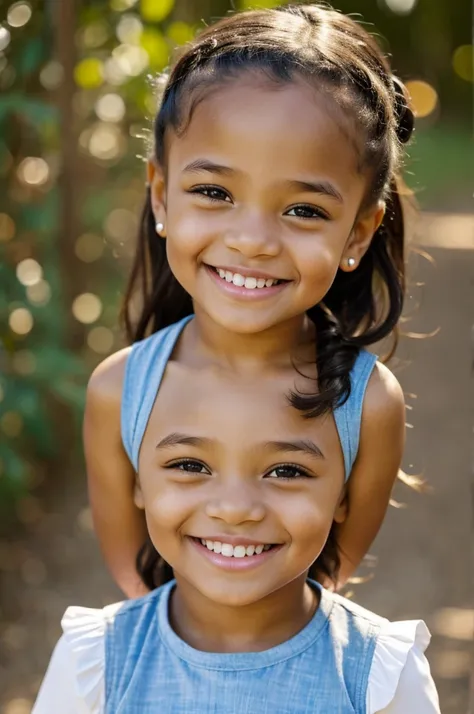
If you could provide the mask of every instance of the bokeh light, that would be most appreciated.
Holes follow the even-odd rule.
[[[98,20],[89,24],[83,29],[79,42],[81,44],[88,49],[94,49],[103,45],[109,37],[109,27],[105,21]]]
[[[417,4],[417,0],[385,0],[385,3],[390,10],[397,14],[404,15],[410,14],[413,10]]]
[[[132,44],[139,44],[141,34],[143,30],[143,25],[139,18],[134,15],[126,14],[120,20],[116,29],[116,34],[121,43]]]
[[[47,63],[40,72],[40,82],[44,88],[51,91],[57,89],[63,81],[64,73],[63,67],[60,62],[54,60]]]
[[[48,282],[44,280],[40,280],[40,281],[34,284],[27,287],[26,292],[27,297],[29,301],[33,304],[37,306],[45,306],[49,301],[51,297],[51,290],[50,286]]]
[[[13,27],[18,28],[26,25],[31,18],[32,14],[32,11],[29,3],[22,1],[12,4],[10,7],[7,14],[7,20],[10,26]]]
[[[116,60],[118,67],[122,70],[124,74],[130,77],[134,77],[139,75],[148,68],[149,60],[149,56],[143,47],[127,44],[121,44],[113,50],[112,57]]]
[[[26,308],[16,308],[9,314],[9,326],[12,331],[19,335],[26,335],[32,330],[34,323],[31,312]]]
[[[90,324],[96,321],[100,316],[102,312],[102,302],[97,295],[90,293],[83,293],[74,300],[72,307],[72,311],[75,318],[80,322],[84,324]]]
[[[106,160],[114,159],[121,155],[125,148],[125,141],[121,131],[116,125],[112,124],[100,123],[93,128],[88,138],[88,150],[91,155],[99,159]]]
[[[104,226],[107,236],[117,243],[123,243],[135,236],[138,230],[138,221],[136,215],[128,209],[119,208],[111,211],[107,217]]]
[[[10,33],[8,29],[1,25],[0,26],[0,51],[1,51],[5,50],[8,46],[10,42],[11,37]]]
[[[13,220],[8,214],[4,213],[0,213],[0,242],[7,242],[14,237],[16,228]]]
[[[176,21],[171,23],[167,30],[167,35],[172,41],[178,45],[183,45],[192,40],[194,36],[194,30],[192,26],[184,22]]]
[[[174,0],[151,0],[140,0],[140,11],[143,18],[148,22],[160,22],[168,16],[173,8],[174,4]]]
[[[43,276],[43,271],[41,266],[35,259],[25,259],[18,264],[16,270],[17,279],[25,286],[31,286],[40,282]]]
[[[48,181],[49,175],[49,167],[47,163],[43,158],[37,157],[26,157],[20,164],[17,170],[18,176],[21,181],[26,184],[36,186],[42,186]]]
[[[98,117],[105,122],[120,122],[125,115],[126,109],[124,101],[118,94],[110,93],[104,95],[98,99],[95,105],[95,110]]]
[[[473,45],[462,45],[456,49],[453,55],[452,62],[453,68],[456,74],[462,79],[469,82],[474,82],[474,49]]]
[[[115,86],[120,86],[129,79],[127,74],[124,71],[117,60],[113,57],[109,57],[104,63],[103,70],[104,78],[108,84]]]
[[[146,52],[151,70],[161,70],[167,66],[169,58],[169,47],[167,42],[163,35],[159,31],[152,28],[148,28],[142,32],[140,42],[141,48]]]
[[[77,64],[74,71],[74,77],[77,85],[84,89],[89,89],[96,88],[102,85],[104,78],[103,64],[101,60],[92,57],[84,59]]]
[[[101,237],[90,233],[84,233],[76,239],[75,248],[75,254],[80,260],[86,263],[92,263],[99,259],[103,255],[104,249],[104,242]]]
[[[435,89],[425,81],[421,80],[412,80],[405,83],[411,98],[411,102],[413,107],[414,112],[417,117],[422,118],[429,116],[436,108],[438,103],[438,95]]]
[[[88,346],[94,351],[99,354],[108,354],[112,350],[114,343],[114,335],[111,329],[101,326],[97,326],[90,331],[87,337]]]

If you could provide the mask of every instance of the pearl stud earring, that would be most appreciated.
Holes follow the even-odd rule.
[[[160,235],[162,232],[164,228],[164,224],[160,222],[157,222],[156,225],[156,232]]]
[[[355,266],[356,262],[356,261],[353,257],[349,257],[348,259],[347,257],[347,266],[351,268]]]

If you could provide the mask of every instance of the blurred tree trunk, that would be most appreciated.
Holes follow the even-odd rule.
[[[59,178],[59,208],[60,216],[57,242],[62,294],[65,314],[71,316],[64,326],[65,344],[74,351],[81,348],[84,338],[84,331],[80,323],[72,317],[71,308],[73,300],[81,291],[81,283],[74,246],[79,231],[78,218],[78,195],[80,191],[80,179],[81,175],[77,148],[78,144],[75,127],[74,98],[75,92],[74,69],[76,61],[75,38],[78,22],[76,0],[52,0],[51,5],[53,16],[56,56],[63,69],[63,79],[57,92],[57,101],[60,117],[61,171]]]

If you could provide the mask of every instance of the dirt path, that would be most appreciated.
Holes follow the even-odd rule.
[[[355,598],[364,605],[392,619],[423,617],[434,634],[429,656],[441,697],[443,714],[468,714],[468,676],[473,667],[472,638],[474,626],[472,567],[472,499],[469,443],[472,422],[470,385],[470,340],[472,315],[473,231],[465,217],[423,217],[421,240],[436,261],[435,266],[414,257],[411,270],[417,281],[426,281],[425,288],[413,288],[408,305],[419,303],[417,313],[404,329],[428,332],[440,327],[438,336],[425,340],[402,340],[396,372],[407,393],[416,392],[418,398],[408,397],[408,420],[414,427],[410,429],[404,468],[411,473],[423,472],[433,489],[429,495],[416,495],[400,484],[394,498],[407,504],[407,508],[392,508],[371,553],[379,559],[376,569],[363,569],[363,574],[373,572],[375,576],[370,582],[355,587]],[[2,714],[28,714],[52,648],[59,635],[59,620],[67,604],[99,606],[121,598],[102,566],[92,534],[83,478],[68,474],[57,480],[54,490],[23,503],[21,511],[26,530],[20,538],[0,543],[0,704]]]

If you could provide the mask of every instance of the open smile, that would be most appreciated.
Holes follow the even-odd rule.
[[[258,544],[245,545],[241,544],[235,545],[218,541],[212,541],[194,537],[188,538],[196,548],[207,560],[216,565],[225,569],[236,570],[244,570],[255,567],[261,564],[283,547],[282,544]]]
[[[281,291],[287,285],[292,281],[260,275],[252,271],[252,275],[237,272],[233,272],[227,269],[206,265],[206,269],[215,282],[226,292],[235,295],[243,297],[261,298],[269,296]]]

